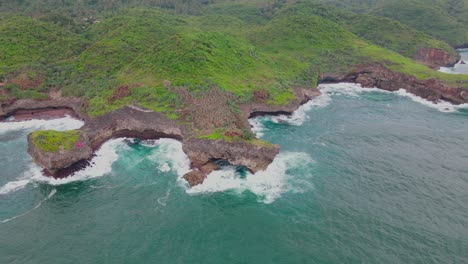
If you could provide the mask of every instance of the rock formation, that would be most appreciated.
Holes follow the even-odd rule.
[[[443,67],[450,67],[456,64],[460,59],[460,55],[451,54],[448,52],[441,49],[431,48],[420,48],[417,52],[414,58],[417,61],[431,68],[436,69]]]
[[[55,176],[62,176],[63,170],[76,165],[90,159],[95,151],[106,141],[112,138],[133,137],[144,139],[172,138],[182,141],[184,150],[190,159],[194,170],[188,173],[185,177],[191,185],[200,184],[210,172],[218,168],[213,162],[217,160],[225,160],[234,165],[243,165],[253,172],[266,169],[278,153],[280,148],[276,145],[258,144],[236,141],[231,142],[200,139],[186,138],[184,127],[171,120],[167,119],[164,115],[151,111],[127,106],[106,115],[93,119],[88,120],[80,130],[80,138],[76,145],[70,150],[60,150],[56,152],[48,152],[35,145],[30,138],[28,150],[35,162],[45,169],[46,173]]]
[[[216,162],[222,160],[234,165],[240,165],[244,166],[254,173],[260,170],[265,170],[279,152],[279,146],[259,141],[239,141],[213,140],[197,138],[187,131],[187,127],[167,118],[162,114],[132,106],[127,106],[98,118],[90,119],[80,113],[82,101],[78,98],[70,98],[58,97],[53,99],[39,101],[31,100],[19,100],[2,104],[0,108],[0,118],[26,111],[33,113],[50,110],[68,109],[87,121],[79,131],[79,140],[70,150],[60,149],[56,152],[48,152],[33,144],[30,135],[28,150],[36,163],[43,167],[46,172],[55,177],[64,176],[72,172],[74,167],[79,168],[91,158],[94,152],[106,141],[112,138],[127,137],[136,137],[142,139],[172,138],[182,141],[183,149],[191,161],[192,170],[183,176],[191,186],[201,184],[209,173],[220,168]],[[437,80],[420,80],[412,76],[392,71],[381,65],[370,65],[358,68],[350,73],[342,76],[321,75],[319,82],[353,82],[358,83],[365,87],[376,87],[390,91],[402,89],[431,101],[445,100],[457,104],[468,103],[468,90],[454,87]],[[290,114],[311,98],[321,93],[316,89],[306,89],[299,87],[293,87],[295,99],[286,105],[269,105],[260,101],[242,104],[240,108],[245,118],[268,114]],[[262,92],[258,98],[265,97]]]
[[[82,119],[87,119],[86,115],[81,114],[80,110],[83,102],[81,98],[71,97],[57,97],[57,98],[45,100],[39,100],[27,99],[13,100],[6,102],[0,103],[0,121],[4,118],[12,115],[19,116],[29,116],[29,119],[38,118],[37,116],[41,116],[41,112],[45,116],[54,116],[53,112],[57,110],[62,113],[72,115]]]
[[[461,88],[451,86],[441,81],[433,79],[424,80],[420,80],[412,76],[406,74],[394,72],[381,65],[373,65],[360,68],[345,76],[336,81],[353,82],[358,83],[367,88],[375,87],[389,91],[396,91],[400,89],[404,89],[408,92],[433,102],[436,102],[440,100],[448,101],[454,104],[462,104],[468,102],[468,90]]]

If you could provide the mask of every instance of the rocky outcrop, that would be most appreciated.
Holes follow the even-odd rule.
[[[58,113],[72,115],[85,120],[87,116],[81,113],[81,107],[83,102],[81,98],[71,97],[59,97],[54,99],[42,100],[24,99],[16,100],[0,103],[0,120],[2,120],[6,117],[11,116],[18,116],[21,120],[38,118],[50,116],[52,117]]]
[[[131,137],[146,139],[173,138],[182,141],[184,151],[190,159],[193,170],[183,177],[192,185],[201,184],[208,174],[220,167],[213,162],[220,160],[224,160],[234,165],[243,165],[253,172],[266,169],[278,153],[280,148],[276,145],[257,144],[240,141],[234,141],[230,142],[204,139],[186,139],[186,132],[184,127],[158,113],[136,107],[127,106],[106,115],[90,120],[79,130],[80,134],[79,142],[70,150],[61,149],[57,152],[46,152],[34,144],[30,137],[28,150],[35,162],[44,168],[46,172],[55,177],[64,176],[62,171],[73,172],[70,168],[82,164],[91,158],[94,152],[106,141],[112,138]]]
[[[240,108],[246,118],[251,118],[256,116],[267,115],[292,114],[300,106],[308,101],[313,97],[320,95],[320,91],[315,88],[309,88],[293,87],[292,89],[296,99],[291,100],[288,104],[284,105],[273,105],[261,103],[253,102],[246,103],[241,105]]]
[[[392,71],[381,65],[372,65],[360,68],[347,75],[334,79],[337,82],[351,82],[358,83],[367,88],[375,87],[389,91],[396,91],[400,89],[404,89],[408,92],[433,102],[436,102],[440,100],[448,101],[454,104],[459,104],[468,103],[468,90],[461,88],[451,86],[441,81],[433,79],[421,80],[409,75]]]
[[[443,67],[451,67],[457,63],[461,59],[460,55],[456,54],[452,54],[448,52],[441,49],[431,48],[420,48],[417,52],[414,58],[417,61],[431,68],[436,69]]]
[[[32,143],[31,134],[28,137],[28,151],[32,157],[34,162],[39,165],[45,170],[46,174],[56,176],[62,175],[62,173],[57,173],[62,170],[70,167],[76,164],[81,161],[85,161],[89,159],[93,154],[93,150],[90,146],[89,141],[85,134],[81,134],[78,143],[72,149],[68,150],[61,148],[56,152],[50,152],[44,151]]]
[[[184,151],[188,156],[192,163],[192,167],[200,168],[209,163],[218,160],[224,160],[233,165],[242,165],[248,168],[252,172],[254,173],[260,170],[265,170],[279,152],[279,146],[275,145],[258,144],[249,143],[241,141],[234,141],[230,142],[221,140],[195,139],[184,141],[183,146]]]
[[[181,140],[183,136],[182,129],[174,121],[166,119],[162,114],[130,107],[125,107],[107,115],[94,119],[89,120],[79,131],[80,137],[79,144],[70,150],[60,150],[57,152],[47,152],[34,145],[30,138],[28,150],[36,163],[40,165],[48,172],[55,176],[59,171],[91,158],[94,151],[98,149],[104,142],[112,138],[127,137],[137,137],[142,139],[173,138]]]

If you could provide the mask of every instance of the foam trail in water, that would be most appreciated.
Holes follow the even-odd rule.
[[[51,129],[59,131],[63,131],[67,130],[78,129],[84,125],[84,122],[68,116],[62,118],[49,120],[42,120],[38,119],[25,121],[13,122],[0,122],[0,133],[5,133],[10,131],[21,130],[44,130]]]
[[[304,153],[284,152],[286,153],[280,153],[265,171],[260,171],[254,174],[247,173],[246,177],[242,177],[232,165],[223,169],[224,170],[215,171],[208,175],[203,184],[187,189],[187,193],[194,194],[217,192],[221,192],[231,190],[241,193],[245,191],[249,191],[257,195],[260,201],[267,203],[272,203],[285,192],[302,192],[312,188],[310,181],[311,174],[310,167],[313,161],[308,154]]]
[[[4,195],[9,193],[17,191],[24,188],[30,181],[31,180],[26,179],[22,179],[24,180],[18,180],[9,182],[0,188],[0,195]]]
[[[87,167],[82,170],[76,172],[68,177],[61,179],[56,179],[49,177],[43,176],[39,167],[35,165],[34,166],[31,171],[32,176],[31,179],[35,181],[45,182],[51,185],[60,185],[65,184],[76,181],[81,181],[85,180],[99,177],[110,173],[112,169],[112,165],[118,158],[117,150],[124,147],[129,146],[124,142],[125,138],[120,138],[118,139],[113,139],[106,142],[102,145],[100,149],[96,151],[94,156],[91,161],[91,165]]]
[[[37,209],[45,202],[51,198],[56,194],[56,190],[54,188],[48,195],[48,196],[39,202],[36,206],[29,210],[21,214],[8,219],[2,220],[1,219],[0,223],[6,223],[8,222],[16,219],[26,215]]]
[[[377,92],[382,93],[395,94],[401,96],[407,97],[416,102],[443,112],[454,112],[459,109],[468,108],[468,104],[456,105],[450,103],[445,101],[439,101],[435,103],[422,98],[418,96],[412,94],[403,89],[393,92],[388,91],[376,88],[363,88],[360,84],[348,83],[337,83],[335,84],[323,84],[318,87],[322,93],[321,97],[325,94],[331,95],[340,94],[338,95],[358,96],[364,92]]]

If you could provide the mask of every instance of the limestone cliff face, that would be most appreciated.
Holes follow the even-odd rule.
[[[396,91],[400,89],[404,89],[409,92],[430,101],[436,102],[440,100],[447,101],[456,104],[468,103],[468,90],[448,85],[438,80],[431,79],[427,80],[419,80],[412,76],[400,73],[394,72],[380,65],[373,65],[361,68],[339,79],[338,81],[355,82],[360,84],[364,87],[376,87],[385,90],[392,91]]]
[[[450,53],[440,49],[430,48],[420,48],[413,59],[431,68],[436,69],[442,67],[450,67],[456,64],[460,59],[460,55],[450,54]]]

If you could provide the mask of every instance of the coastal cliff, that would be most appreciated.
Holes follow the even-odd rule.
[[[456,54],[452,54],[446,51],[441,49],[431,48],[420,48],[417,52],[414,58],[417,61],[433,69],[437,69],[441,67],[451,67],[457,63],[461,59],[460,55]]]
[[[433,79],[421,80],[409,75],[392,71],[381,65],[372,65],[360,68],[340,78],[335,81],[353,82],[358,83],[367,88],[375,87],[389,91],[396,91],[400,89],[404,89],[408,92],[433,102],[437,102],[441,100],[450,102],[454,104],[459,104],[468,103],[468,90],[463,88],[451,86],[439,80]]]
[[[253,172],[266,169],[280,150],[278,145],[250,142],[215,140],[189,138],[184,127],[158,113],[133,106],[127,106],[108,114],[94,119],[88,120],[84,126],[78,130],[79,136],[68,149],[60,146],[54,151],[45,148],[36,142],[32,133],[28,138],[29,145],[28,150],[36,163],[43,167],[46,174],[56,177],[64,177],[81,167],[92,158],[93,153],[106,141],[112,138],[131,137],[146,139],[172,138],[182,141],[184,150],[192,162],[193,171],[188,173],[185,177],[191,186],[202,183],[208,174],[217,168],[212,162],[219,160],[224,160],[234,165],[243,165]],[[193,174],[197,174],[197,180],[193,180]]]
[[[2,103],[0,109],[0,118],[11,116],[17,117],[21,120],[66,113],[85,120],[85,125],[77,131],[71,141],[67,139],[68,145],[57,145],[55,149],[51,150],[49,144],[41,144],[39,140],[45,140],[49,137],[56,141],[58,135],[50,135],[50,131],[41,131],[32,133],[28,138],[29,143],[28,150],[35,162],[43,168],[45,173],[53,177],[65,177],[87,165],[93,154],[103,143],[112,138],[131,137],[146,139],[173,138],[182,142],[183,150],[190,159],[192,170],[183,176],[191,186],[201,184],[209,173],[220,168],[216,162],[222,160],[234,165],[244,166],[254,173],[261,170],[265,170],[279,152],[279,146],[258,140],[232,139],[227,138],[217,139],[210,139],[198,137],[194,134],[193,128],[184,123],[169,119],[163,114],[137,106],[129,105],[96,118],[90,118],[81,112],[83,101],[79,98],[59,96],[45,100],[19,100]],[[421,80],[409,75],[392,71],[380,64],[374,64],[357,68],[342,76],[324,75],[319,78],[319,82],[351,82],[358,83],[365,87],[375,87],[390,91],[402,89],[428,100],[435,102],[442,100],[457,104],[468,103],[468,91],[434,79]],[[240,114],[245,122],[249,118],[261,115],[291,114],[300,106],[315,96],[320,95],[320,91],[312,88],[292,87],[294,98],[284,105],[268,104],[262,101],[262,93],[250,101],[239,105]],[[211,100],[222,100],[222,96],[214,96]],[[64,137],[59,133],[58,137]],[[218,91],[219,95],[224,95]]]

